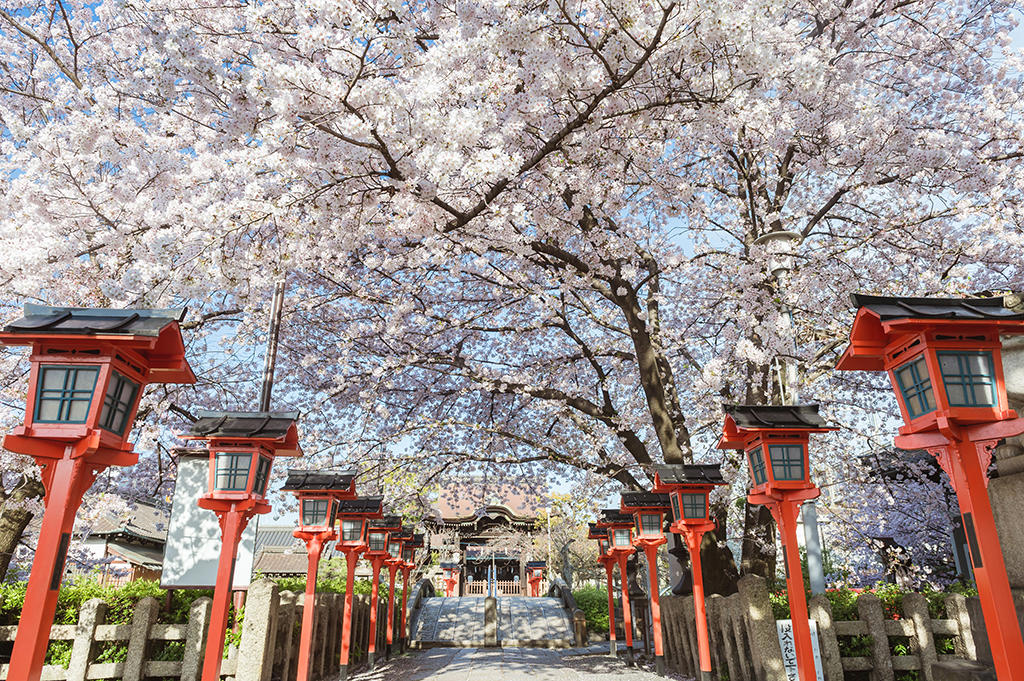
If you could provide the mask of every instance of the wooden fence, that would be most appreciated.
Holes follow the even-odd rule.
[[[199,681],[211,606],[210,598],[199,598],[192,604],[186,624],[158,624],[159,604],[154,598],[146,598],[137,603],[131,623],[118,625],[104,624],[108,604],[99,599],[90,600],[82,607],[77,625],[55,625],[51,631],[50,641],[70,641],[72,646],[69,666],[47,665],[43,669],[42,681],[86,681],[94,679],[121,679],[125,681],[140,681],[147,678]],[[278,591],[277,584],[261,579],[249,587],[239,644],[229,647],[220,675],[229,681],[263,681],[270,678],[292,681],[296,678],[297,655],[304,595]],[[311,679],[332,677],[339,669],[343,594],[319,594],[317,600],[317,613],[314,631]],[[355,595],[354,600],[351,669],[365,661],[369,637],[369,595]],[[384,651],[387,603],[379,604],[377,651]],[[111,645],[122,649],[116,662],[97,662]],[[14,641],[17,626],[1,626],[0,641]],[[8,677],[8,664],[0,666],[0,681]],[[396,630],[400,621],[399,602],[395,608]]]
[[[945,600],[946,619],[931,619],[924,595],[913,593],[904,595],[900,620],[887,618],[880,601],[874,594],[864,593],[857,600],[858,619],[854,621],[833,621],[830,603],[824,595],[814,596],[809,603],[810,616],[817,622],[825,681],[843,681],[845,672],[870,672],[871,681],[894,681],[896,672],[920,670],[922,681],[932,681],[932,665],[943,659],[977,659],[966,598],[960,595],[948,595]],[[728,674],[728,678],[755,681],[783,681],[787,679],[768,592],[764,580],[756,576],[746,576],[740,579],[738,593],[729,597],[709,596],[707,605],[712,666],[719,675]],[[667,667],[680,673],[700,677],[692,597],[664,597],[661,602]],[[839,643],[842,637],[862,637],[861,644],[867,646],[869,655],[855,657],[841,657]],[[937,653],[936,635],[952,638],[955,654],[947,655]],[[893,644],[905,645],[907,654],[893,654]]]

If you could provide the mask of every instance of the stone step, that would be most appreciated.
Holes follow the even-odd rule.
[[[498,643],[505,646],[564,647],[571,646],[573,639],[572,624],[559,598],[497,597],[497,620]],[[411,634],[411,644],[418,647],[443,646],[476,647],[484,645],[484,597],[432,597],[423,600]]]

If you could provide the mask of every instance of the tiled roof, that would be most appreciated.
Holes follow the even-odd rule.
[[[122,559],[133,565],[140,566],[150,569],[162,569],[163,564],[164,552],[162,548],[156,548],[118,542],[108,542],[106,548],[109,553]]]
[[[110,536],[121,534],[129,535],[162,543],[166,538],[169,515],[167,511],[147,504],[137,503],[133,509],[131,515],[126,521],[111,515],[100,517],[90,528],[90,535]]]
[[[294,526],[264,526],[261,524],[257,530],[254,549],[256,553],[265,549],[295,549],[299,547],[303,547],[304,543],[293,535]]]
[[[377,496],[373,497],[365,497],[354,499],[344,499],[339,501],[339,514],[371,514],[378,513],[382,510],[383,504],[383,497]]]
[[[287,478],[282,490],[287,491],[316,490],[320,491],[331,490],[346,490],[350,488],[351,484],[357,473],[353,470],[331,471],[324,471],[289,469]]]
[[[546,494],[533,492],[524,485],[518,485],[505,481],[492,479],[481,475],[461,480],[454,480],[444,487],[434,508],[444,521],[471,518],[479,511],[488,507],[504,508],[519,518],[535,519],[547,502]]]
[[[215,411],[197,411],[198,420],[190,425],[189,435],[204,438],[227,438],[234,437],[276,439],[284,438],[299,417],[299,412],[237,412]]]
[[[653,470],[664,484],[726,484],[722,476],[719,464],[698,464],[692,465],[666,464],[654,465]]]
[[[723,405],[724,412],[732,417],[738,427],[749,429],[782,428],[820,428],[826,426],[825,422],[819,414],[817,403],[808,405],[779,406],[765,405]]]
[[[65,334],[147,336],[158,337],[162,329],[172,322],[181,322],[184,318],[187,309],[106,309],[55,307],[27,303],[24,307],[24,317],[9,324],[4,328],[4,332],[14,334]]]
[[[916,318],[925,319],[974,320],[1024,320],[1024,306],[1019,295],[982,298],[939,298],[887,297],[857,294],[851,294],[851,302],[858,308],[867,307],[884,321],[894,319]]]
[[[535,561],[527,561],[525,565],[526,568],[542,568],[546,567],[546,561],[542,560]]]
[[[265,575],[281,575],[306,574],[308,567],[308,556],[305,549],[293,551],[265,550],[258,554],[254,566],[254,571]]]
[[[646,492],[623,492],[621,495],[621,503],[624,508],[670,508],[670,502],[669,495],[665,494]]]
[[[372,520],[368,523],[371,530],[402,530],[402,520],[401,516],[393,515],[386,515],[381,518]]]

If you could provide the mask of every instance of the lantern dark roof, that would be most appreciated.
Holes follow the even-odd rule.
[[[407,546],[414,548],[422,548],[424,545],[424,533],[414,533],[412,539]]]
[[[339,500],[339,514],[373,514],[381,512],[383,507],[383,497],[377,496],[373,497],[365,497],[353,499],[345,499]]]
[[[188,434],[206,439],[239,437],[244,438],[277,439],[284,438],[299,417],[299,412],[243,412],[209,411],[197,411],[198,419],[191,426]]]
[[[851,301],[856,308],[866,307],[876,314],[883,321],[908,318],[964,320],[1024,320],[1024,302],[1020,295],[1016,295],[982,298],[939,298],[887,297],[857,294],[851,294]]]
[[[24,307],[24,317],[8,324],[3,331],[10,334],[117,335],[158,337],[162,329],[172,322],[181,322],[185,317],[186,309],[118,309],[53,307],[28,303]]]
[[[389,541],[411,541],[414,536],[411,530],[408,530],[402,527],[399,532],[394,533],[389,537]]]
[[[708,484],[717,485],[726,483],[721,473],[719,464],[698,464],[694,465],[665,464],[653,466],[653,470],[664,484]]]
[[[527,569],[532,568],[546,568],[546,561],[540,560],[536,561],[530,561],[526,562],[525,566]]]
[[[664,508],[666,509],[670,507],[670,500],[668,494],[664,494],[648,492],[623,492],[621,495],[621,503],[623,508]]]
[[[604,524],[611,523],[622,523],[632,525],[633,521],[633,518],[631,514],[624,513],[617,509],[603,509],[601,512],[601,517],[599,522]]]
[[[369,526],[371,530],[401,530],[402,526],[402,517],[395,515],[385,515],[378,519],[371,521]]]
[[[807,405],[778,406],[764,405],[723,405],[724,412],[732,417],[738,427],[742,429],[762,429],[771,428],[788,429],[819,428],[826,427],[825,422],[819,414],[817,403]]]
[[[289,468],[287,480],[281,490],[286,491],[344,491],[350,489],[356,474],[355,470],[332,471],[300,470]]]

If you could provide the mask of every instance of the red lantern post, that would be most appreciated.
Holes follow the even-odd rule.
[[[202,674],[203,681],[219,681],[230,603],[232,579],[239,540],[248,522],[254,515],[270,512],[270,507],[265,498],[273,461],[278,456],[301,456],[296,425],[299,412],[222,412],[200,411],[196,420],[181,439],[204,442],[209,452],[210,458],[208,493],[199,499],[198,506],[216,512],[221,527],[223,548],[219,559]]]
[[[608,549],[608,537],[607,528],[599,522],[589,524],[588,539],[598,540],[598,556],[597,561],[605,568],[607,581],[609,628],[610,655],[613,657],[617,656],[616,626],[614,608],[613,575],[615,561]]]
[[[669,508],[669,495],[641,492],[624,492],[621,496],[621,512],[632,514],[634,520],[635,536],[632,543],[643,550],[648,564],[650,604],[655,653],[656,671],[659,675],[664,675],[664,654],[657,569],[657,555],[659,547],[667,542],[663,529],[666,513]]]
[[[376,642],[378,627],[377,623],[379,594],[379,578],[381,569],[389,557],[387,550],[389,534],[394,531],[400,531],[402,523],[400,516],[391,515],[369,522],[367,548],[364,557],[370,560],[372,572],[371,601],[370,608],[370,633],[368,645],[368,663],[371,670],[375,667]]]
[[[402,548],[405,542],[412,541],[413,537],[411,532],[400,531],[389,536],[388,545],[388,551],[389,557],[384,561],[389,570],[389,584],[387,618],[386,641],[385,657],[390,659],[394,641],[394,602],[396,579],[397,572],[403,564],[402,555]]]
[[[803,681],[816,681],[816,675],[797,536],[797,521],[800,507],[804,501],[817,498],[821,492],[810,480],[808,452],[809,434],[838,430],[826,426],[818,413],[818,405],[773,406],[724,405],[725,419],[723,434],[718,444],[719,449],[743,449],[747,456],[752,486],[747,498],[748,503],[767,505],[778,526],[783,546],[787,585],[799,677]]]
[[[336,539],[334,524],[339,500],[355,498],[355,471],[321,471],[291,470],[282,491],[292,491],[298,499],[300,508],[299,526],[293,533],[295,537],[303,540],[307,548],[308,564],[297,665],[297,681],[308,681],[310,674],[310,663],[316,603],[316,587],[319,563],[324,545]]]
[[[618,564],[620,572],[620,592],[623,614],[623,624],[626,641],[626,664],[632,666],[634,662],[632,620],[629,595],[629,585],[627,575],[627,559],[635,550],[632,541],[633,519],[631,515],[622,513],[617,509],[604,509],[602,513],[602,520],[598,523],[607,528],[609,547],[608,551],[612,561]]]
[[[455,588],[458,583],[459,568],[457,564],[442,564],[443,574],[444,575],[443,579],[446,597],[453,597],[455,592]]]
[[[715,522],[710,519],[708,497],[714,486],[726,484],[717,464],[709,465],[659,465],[654,467],[655,478],[653,491],[668,494],[673,516],[670,531],[683,536],[689,552],[697,636],[698,654],[702,681],[713,681],[702,574],[700,549],[703,535],[715,528]]]
[[[339,676],[340,681],[345,681],[348,676],[352,630],[353,596],[355,572],[360,553],[367,549],[367,528],[370,520],[380,518],[383,508],[383,497],[366,497],[368,498],[343,500],[339,502],[338,515],[340,527],[339,539],[336,548],[345,554],[347,575],[342,626],[342,635]]]
[[[31,346],[29,381],[24,422],[3,439],[6,450],[32,456],[42,470],[45,509],[9,667],[10,681],[37,681],[41,674],[75,516],[85,494],[98,474],[110,466],[132,466],[139,458],[128,441],[143,389],[149,383],[195,383],[195,377],[185,357],[179,322],[184,318],[185,310],[126,310],[59,308],[27,304],[24,309],[24,317],[6,326],[0,336],[0,344]]]
[[[540,587],[543,580],[546,567],[546,561],[528,561],[525,566],[528,574],[527,581],[530,588],[530,597],[540,597]]]
[[[851,298],[858,311],[851,333],[851,341],[836,367],[841,370],[888,371],[905,424],[894,441],[898,448],[908,450],[924,449],[932,454],[949,477],[958,499],[996,672],[1000,681],[1024,680],[1024,648],[987,489],[992,452],[1001,440],[1024,433],[1024,422],[1008,405],[1002,365],[1000,335],[1024,334],[1024,314],[1012,308],[1015,302],[1000,297],[980,299],[895,298],[855,295]]]
[[[403,548],[403,560],[401,567],[403,582],[399,644],[400,652],[405,652],[408,635],[407,626],[407,604],[410,573],[416,568],[416,550],[424,547],[424,534],[414,534],[412,540],[407,542]]]

